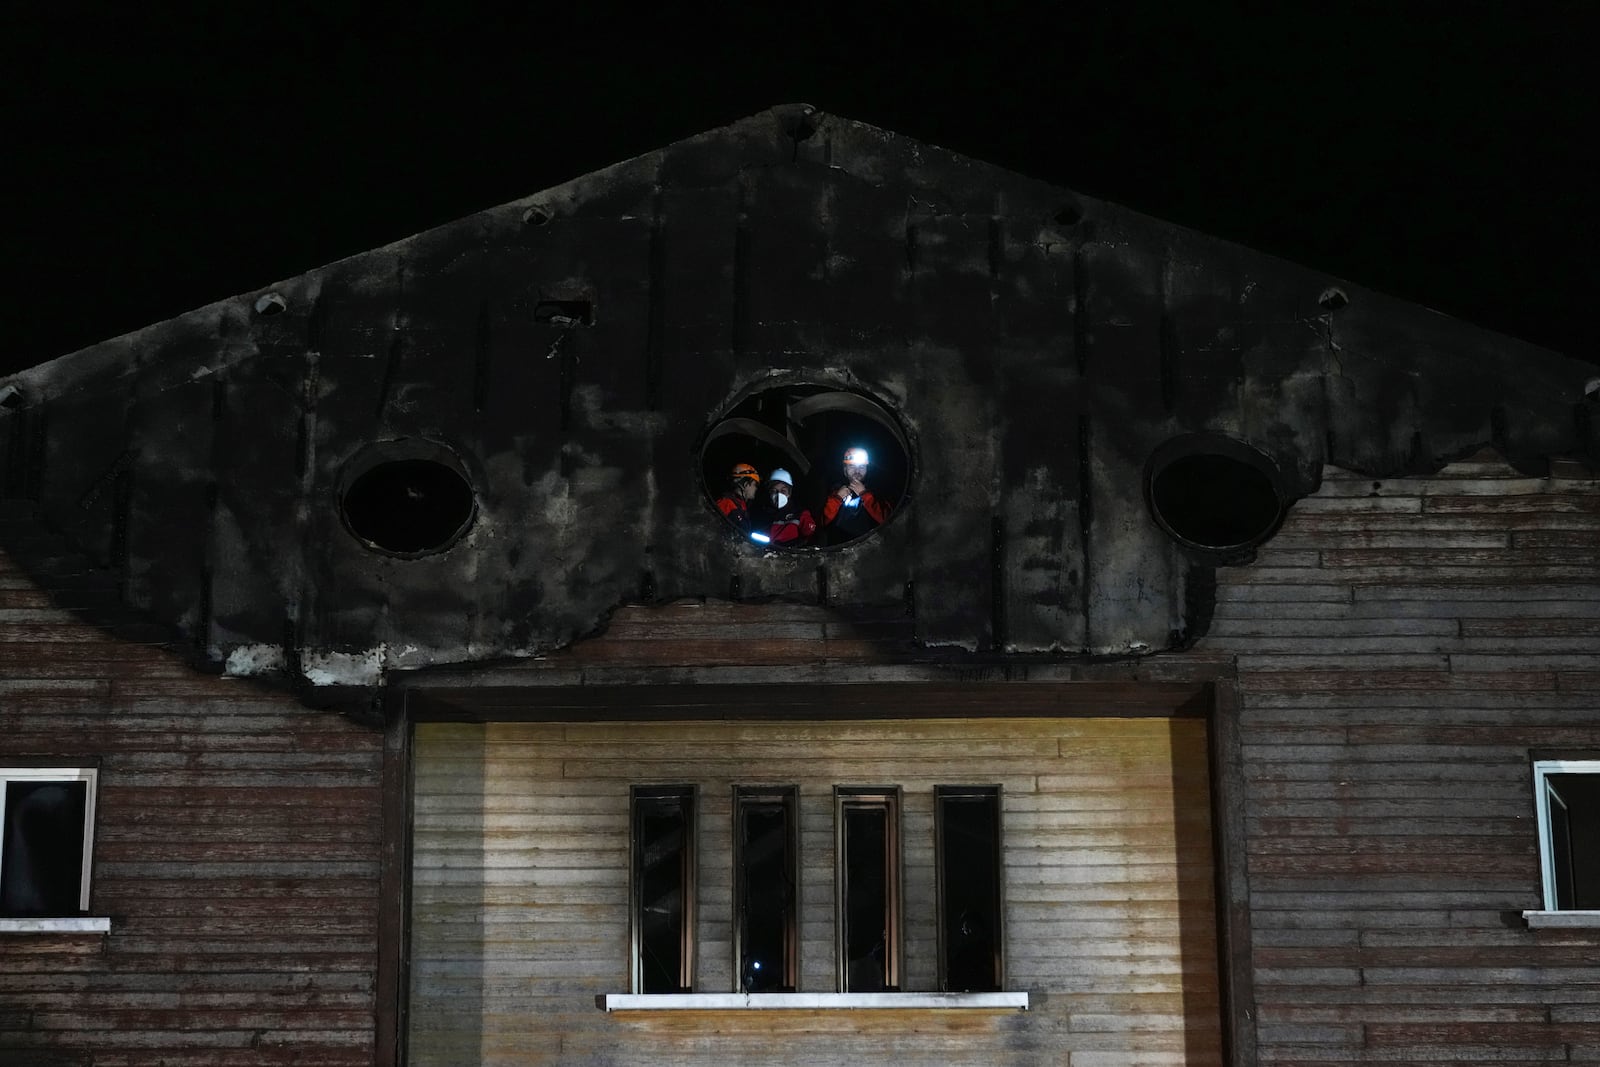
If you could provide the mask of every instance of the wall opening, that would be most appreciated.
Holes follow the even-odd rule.
[[[371,549],[403,557],[415,557],[443,551],[453,545],[468,529],[476,517],[477,506],[472,487],[456,459],[442,447],[429,442],[388,442],[351,466],[340,501],[341,516],[349,531]]]
[[[887,405],[860,393],[817,384],[792,384],[756,392],[727,409],[708,431],[701,448],[701,473],[709,500],[740,535],[766,548],[793,549],[839,545],[864,537],[888,522],[906,505],[912,472],[911,448],[907,435]]]
[[[1198,435],[1170,440],[1157,451],[1149,464],[1146,481],[1147,499],[1153,518],[1165,531],[1187,547],[1209,554],[1225,554],[1249,550],[1269,539],[1282,522],[1285,507],[1275,467],[1269,458],[1245,443],[1218,435]]]

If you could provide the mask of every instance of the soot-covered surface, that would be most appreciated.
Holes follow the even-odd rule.
[[[701,596],[817,600],[840,605],[908,604],[920,643],[957,652],[1130,655],[1179,646],[1204,628],[1206,568],[1249,557],[1189,555],[1151,519],[1145,497],[1146,464],[1161,445],[1185,434],[1226,435],[1263,456],[1285,503],[1313,491],[1325,461],[1384,477],[1430,471],[1489,442],[1529,470],[1555,454],[1596,452],[1584,365],[1319,274],[864,125],[788,105],[520,200],[84,350],[0,382],[5,495],[36,503],[37,522],[122,578],[124,602],[165,623],[200,665],[321,685],[375,685],[386,669],[540,654],[594,632],[623,601]],[[857,393],[892,415],[909,454],[894,518],[864,538],[832,547],[771,552],[741,539],[713,508],[705,436],[725,419],[765,409],[751,398],[774,390],[789,397]],[[25,536],[3,546],[49,586],[54,537]],[[384,513],[428,528],[397,530],[385,551]],[[839,457],[807,456],[819,487]],[[354,519],[340,505],[354,485],[363,493]]]

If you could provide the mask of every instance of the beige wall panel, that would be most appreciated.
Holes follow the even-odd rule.
[[[1194,719],[739,722],[429,725],[417,726],[410,1036],[412,1063],[834,1064],[892,1058],[901,1064],[1058,1062],[1084,1067],[1220,1064],[1219,1020],[1205,724]],[[734,989],[731,800],[734,785],[794,784],[800,791],[801,991],[835,991],[834,785],[900,785],[906,982],[908,991],[936,988],[934,785],[1002,783],[1007,988],[1031,992],[1034,1010],[1022,1015],[934,1011],[604,1014],[594,996],[629,991],[629,785],[680,782],[698,786],[697,991]]]

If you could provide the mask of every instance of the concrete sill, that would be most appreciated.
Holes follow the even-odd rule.
[[[1521,913],[1529,928],[1600,928],[1600,911],[1563,910],[1559,911],[1527,910]]]
[[[597,1006],[606,1012],[639,1011],[822,1010],[952,1010],[1029,1011],[1029,994],[1024,992],[957,993],[765,993],[609,994],[596,997]]]
[[[109,933],[111,922],[110,917],[58,917],[54,918],[0,918],[0,934],[72,933],[103,934]]]

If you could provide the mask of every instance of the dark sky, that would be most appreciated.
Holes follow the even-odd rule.
[[[991,5],[829,8],[793,6],[768,14],[688,15],[682,7],[625,20],[571,12],[572,4],[501,9],[453,5],[449,14],[403,16],[397,7],[327,2],[226,5],[228,14],[181,18],[146,5],[0,15],[7,200],[5,244],[13,270],[3,290],[0,372],[16,369],[526,194],[782,102],[802,101],[1285,257],[1584,359],[1600,361],[1587,314],[1600,282],[1594,251],[1600,240],[1589,157],[1600,116],[1588,3],[1429,3],[1265,5],[1253,12],[1214,4],[1030,4],[1022,15]]]

